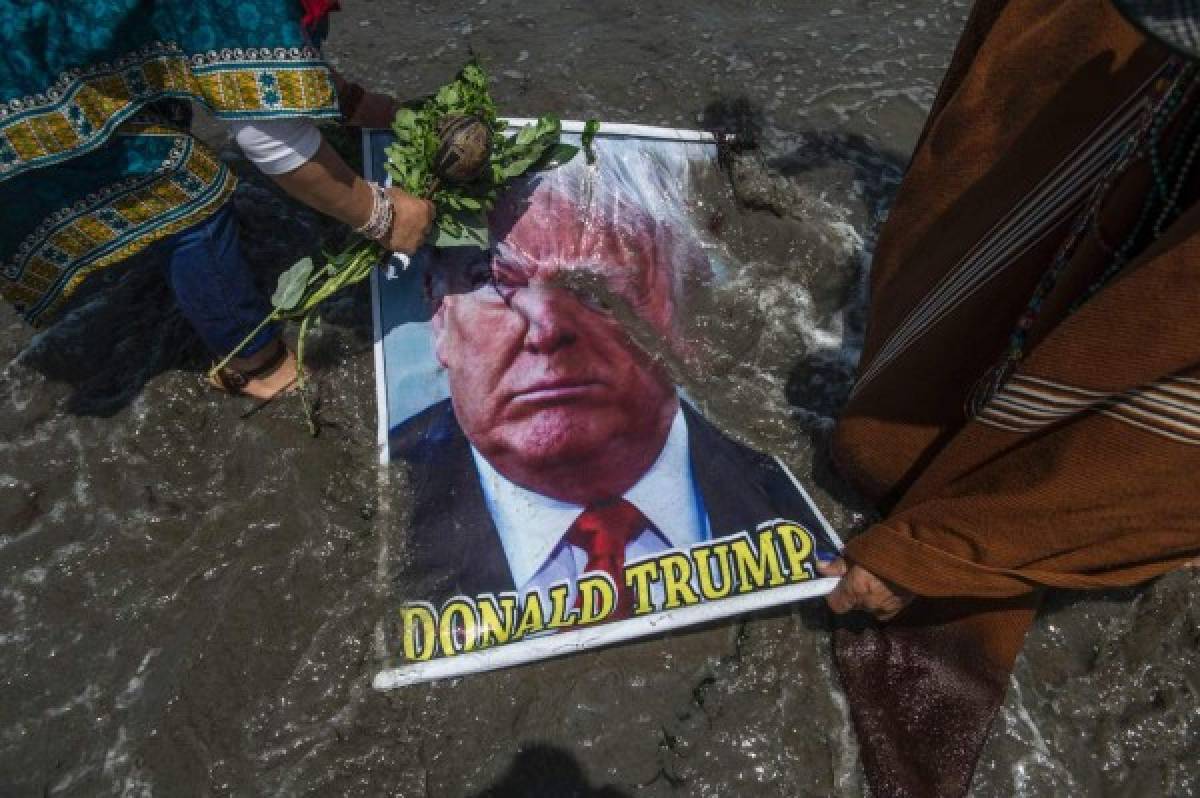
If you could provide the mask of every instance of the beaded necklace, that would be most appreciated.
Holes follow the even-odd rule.
[[[1159,151],[1157,135],[1152,131],[1147,155],[1151,169],[1153,182],[1139,216],[1123,244],[1114,250],[1106,246],[1101,236],[1096,237],[1110,253],[1112,260],[1106,269],[1072,305],[1069,312],[1073,313],[1114,277],[1128,263],[1132,256],[1160,235],[1164,230],[1182,211],[1177,202],[1200,152],[1200,104],[1196,104],[1179,134],[1169,162],[1164,164]],[[1194,74],[1184,93],[1190,94],[1197,90],[1199,75]],[[1158,213],[1147,241],[1142,240],[1146,228],[1156,209]],[[1167,175],[1175,175],[1174,183],[1168,183]],[[1187,101],[1185,95],[1179,104]]]
[[[1028,335],[1044,304],[1086,234],[1091,231],[1110,256],[1109,264],[1070,307],[1068,314],[1073,313],[1120,272],[1141,247],[1148,225],[1153,239],[1181,212],[1178,199],[1200,152],[1200,104],[1195,108],[1179,136],[1168,162],[1164,164],[1160,152],[1164,134],[1180,108],[1199,84],[1197,65],[1178,56],[1168,60],[1140,123],[1121,145],[1113,162],[1100,178],[1083,210],[1077,215],[1049,267],[1040,279],[1009,337],[1007,348],[1000,361],[986,371],[969,392],[965,408],[968,419],[977,416],[1009,379],[1024,356]],[[1121,244],[1115,248],[1107,245],[1099,234],[1099,213],[1111,188],[1132,163],[1144,155],[1148,159],[1154,180],[1136,222]]]

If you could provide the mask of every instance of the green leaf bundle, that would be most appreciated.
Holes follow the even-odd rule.
[[[474,246],[485,249],[490,245],[487,217],[504,185],[534,169],[549,169],[567,162],[577,155],[579,148],[560,142],[561,124],[555,116],[544,116],[506,138],[507,122],[499,118],[488,88],[488,76],[476,62],[471,62],[451,81],[417,106],[400,108],[391,125],[397,139],[386,148],[386,170],[394,185],[413,195],[431,200],[437,210],[429,242],[434,247]],[[316,426],[304,392],[303,344],[318,305],[335,293],[366,278],[387,253],[379,243],[355,236],[343,251],[326,257],[325,265],[318,267],[311,258],[303,258],[281,275],[271,299],[273,311],[248,337],[210,371],[210,376],[226,366],[263,327],[274,321],[295,320],[301,322],[297,351],[298,381],[310,431],[316,435]],[[439,177],[435,163],[443,142],[438,132],[444,119],[457,116],[471,117],[489,128],[491,147],[486,162],[475,178],[467,182],[450,182]],[[588,153],[591,157],[590,139],[599,125],[593,120],[588,122]]]
[[[397,140],[386,148],[386,169],[394,184],[415,195],[429,198],[436,205],[434,247],[475,246],[485,248],[490,244],[485,215],[493,206],[500,190],[510,181],[535,168],[549,168],[570,161],[579,149],[560,142],[561,124],[555,116],[544,116],[510,136],[503,136],[508,122],[499,118],[487,87],[487,75],[476,62],[466,65],[455,79],[418,107],[403,109],[396,114],[392,127]],[[490,129],[492,146],[488,161],[476,179],[464,184],[453,184],[439,178],[436,169],[436,156],[442,143],[438,135],[439,124],[444,117],[472,116]]]

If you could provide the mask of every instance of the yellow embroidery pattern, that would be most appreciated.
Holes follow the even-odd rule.
[[[6,269],[7,280],[0,280],[0,293],[34,324],[52,315],[89,275],[135,254],[156,241],[192,226],[215,212],[227,199],[236,186],[236,177],[213,153],[191,137],[155,124],[126,124],[119,134],[169,136],[175,139],[170,153],[152,177],[120,182],[47,219],[20,247],[18,259]]]
[[[339,114],[331,74],[315,48],[241,48],[188,56],[174,43],[154,43],[111,63],[63,74],[47,92],[0,105],[0,180],[95,149],[144,103],[165,97],[189,97],[206,103],[219,118],[238,119],[291,117],[336,118]]]

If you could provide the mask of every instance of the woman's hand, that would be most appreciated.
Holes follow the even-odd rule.
[[[390,251],[411,254],[423,244],[431,228],[435,212],[433,203],[428,200],[420,199],[396,187],[390,187],[385,190],[394,208],[394,216],[391,228],[386,238],[379,242]]]
[[[818,563],[817,570],[824,577],[840,577],[840,581],[831,593],[827,595],[826,600],[831,610],[836,614],[843,614],[855,610],[866,611],[880,621],[887,621],[894,617],[912,601],[914,595],[881,579],[859,565],[848,565],[842,557],[828,563]]]

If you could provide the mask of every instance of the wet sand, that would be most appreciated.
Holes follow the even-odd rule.
[[[128,278],[99,285],[58,325],[36,336],[0,306],[0,735],[0,795],[857,796],[865,792],[846,709],[831,668],[827,615],[817,603],[534,666],[386,693],[373,692],[377,623],[393,607],[377,589],[382,549],[405,513],[403,473],[377,471],[370,319],[365,290],[332,302],[313,341],[311,362],[320,372],[322,432],[308,438],[297,402],[280,402],[242,419],[249,406],[217,396],[200,385],[206,356],[174,310],[151,253]],[[874,237],[966,14],[960,2],[518,3],[420,4],[343,0],[326,53],[346,74],[402,96],[422,94],[448,79],[473,49],[496,79],[494,97],[505,112],[689,127],[736,119],[761,127],[761,153],[736,163],[728,230],[746,265],[692,321],[712,368],[681,375],[710,416],[729,433],[786,459],[841,533],[870,522],[864,507],[830,474],[822,452],[829,423],[849,385],[861,329],[865,270]],[[1143,589],[1054,599],[1033,630],[980,763],[974,796],[1194,795],[1200,785],[1200,579],[1182,571]],[[285,198],[238,161],[244,180],[236,198],[248,257],[265,285],[335,228]]]

